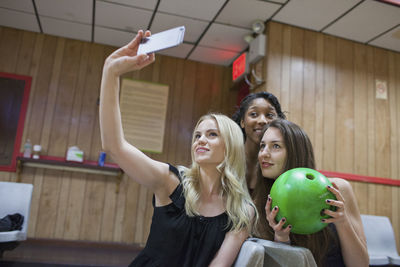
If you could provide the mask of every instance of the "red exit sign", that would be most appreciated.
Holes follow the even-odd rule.
[[[235,81],[242,77],[247,71],[246,59],[247,53],[244,53],[238,57],[233,63],[232,68],[232,80]]]

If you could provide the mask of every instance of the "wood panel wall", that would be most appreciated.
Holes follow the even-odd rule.
[[[97,104],[103,63],[105,59],[115,48],[107,46],[7,28],[0,26],[0,71],[31,76],[33,77],[29,104],[23,138],[24,143],[27,137],[35,144],[41,144],[46,155],[63,157],[68,147],[74,145],[84,150],[87,159],[96,160],[101,147]],[[153,194],[124,175],[118,195],[115,190],[116,180],[107,176],[34,168],[24,168],[22,175],[22,182],[34,184],[34,188],[28,234],[32,238],[47,238],[132,243],[144,243],[148,236],[152,213],[151,199]],[[233,114],[237,92],[230,91],[230,69],[228,68],[157,55],[156,62],[143,70],[125,75],[125,77],[166,84],[170,86],[167,118],[163,154],[149,154],[153,158],[174,164],[188,165],[190,161],[190,144],[193,127],[200,116],[210,111],[215,111],[227,114]],[[0,172],[0,181],[16,181],[15,173]]]
[[[265,58],[261,63],[266,84],[256,90],[266,90],[276,95],[279,99],[289,119],[302,126],[308,134],[313,144],[318,168],[324,170],[396,179],[400,178],[400,53],[390,51],[315,32],[273,22],[267,24],[267,36],[268,40]],[[399,203],[400,187],[351,182],[357,197],[359,207],[362,214],[382,215],[390,217],[396,236],[398,249],[400,246],[400,207]],[[388,99],[384,100],[376,98],[375,79],[387,81]]]

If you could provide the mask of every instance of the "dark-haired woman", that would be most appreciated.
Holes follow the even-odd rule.
[[[251,195],[252,195],[256,185],[257,161],[257,153],[262,135],[262,130],[267,123],[277,118],[286,119],[285,114],[282,112],[280,104],[278,100],[273,94],[266,92],[258,92],[247,95],[241,102],[239,107],[232,118],[241,128],[245,139],[246,165],[247,169],[246,174],[247,185]]]
[[[327,200],[328,204],[336,207],[336,211],[327,210],[323,211],[332,218],[321,220],[329,225],[322,230],[312,235],[300,235],[291,233],[291,225],[284,227],[286,219],[282,218],[278,223],[274,220],[279,210],[277,206],[271,208],[271,200],[269,193],[273,183],[282,173],[292,168],[303,167],[315,169],[315,163],[312,145],[306,133],[297,125],[286,120],[277,119],[267,124],[259,146],[258,159],[259,168],[255,196],[255,201],[260,217],[258,227],[259,237],[264,239],[277,241],[305,247],[311,250],[318,266],[358,266],[368,266],[369,262],[365,235],[363,229],[360,215],[351,185],[345,180],[337,178],[329,178],[333,186],[327,188],[335,195],[337,200]]]

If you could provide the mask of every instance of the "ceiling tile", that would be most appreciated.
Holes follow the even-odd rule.
[[[258,20],[266,21],[268,19],[281,7],[281,5],[268,2],[258,1],[231,0],[228,3],[216,19],[216,22],[218,22],[236,26],[244,27],[250,29],[252,25],[253,21]]]
[[[184,43],[176,47],[171,48],[157,52],[157,54],[160,54],[174,57],[181,58],[186,58],[186,57],[193,47],[193,45]]]
[[[41,32],[40,31],[37,20],[35,15],[17,11],[15,11],[7,9],[0,8],[0,25],[13,28],[21,29],[29,31],[37,32]]]
[[[392,30],[381,36],[375,40],[370,43],[369,44],[388,49],[400,52],[400,25]]]
[[[248,44],[244,41],[243,37],[248,34],[253,32],[250,30],[244,29],[231,26],[224,25],[216,23],[213,23],[201,40],[199,44],[202,46],[217,48],[231,51],[236,52],[240,52],[247,48]]]
[[[370,0],[367,0],[361,4],[325,30],[323,32],[348,39],[365,43],[385,31],[400,23],[400,8],[395,8],[391,5],[385,4]]]
[[[39,15],[60,19],[66,20],[83,23],[92,23],[92,8],[93,0],[35,0],[36,6],[38,10]]]
[[[284,6],[276,16],[274,16],[273,20],[287,24],[294,25],[300,27],[319,31],[340,16],[357,4],[360,0],[336,0],[332,1],[310,0],[303,0],[301,1],[289,1],[287,5]]]
[[[207,22],[176,16],[166,14],[158,12],[154,18],[151,28],[152,34],[172,28],[180,26],[185,26],[185,32],[184,41],[189,42],[196,43],[199,38],[208,25]]]
[[[134,37],[135,37],[136,33],[127,32],[123,31],[96,26],[95,29],[94,38],[94,42],[113,46],[118,47],[118,48],[123,46],[130,42]]]
[[[135,1],[129,0],[108,0],[108,2],[113,2],[118,4],[122,4],[134,7],[144,8],[152,10],[155,9],[157,2],[157,0],[133,0]],[[97,0],[97,2],[101,2],[98,0]]]
[[[96,7],[96,14],[95,18],[96,22],[96,26],[101,26],[105,27],[118,29],[131,32],[136,32],[140,29],[147,29],[153,12],[147,10],[134,8],[103,2],[97,2]]]
[[[192,60],[202,62],[219,65],[228,66],[233,62],[233,60],[240,54],[231,51],[221,50],[212,48],[197,46],[188,59]]]
[[[31,13],[35,13],[34,10],[33,3],[32,5],[32,0],[17,0],[19,1],[13,0],[1,0],[0,3],[0,7],[5,7],[11,9],[28,12]]]
[[[91,32],[92,28],[90,25],[80,24],[78,23],[54,19],[45,17],[40,17],[43,33],[58,36],[74,39],[86,41],[91,41]]]
[[[206,20],[207,21],[211,21],[215,16],[226,0],[164,0],[160,2],[158,10],[160,11],[183,16]]]

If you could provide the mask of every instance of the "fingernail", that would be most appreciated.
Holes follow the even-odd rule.
[[[292,226],[291,225],[288,226],[291,230]]]
[[[272,198],[268,197],[268,201],[271,201],[271,199]]]
[[[329,185],[326,187],[331,188],[331,186]]]
[[[328,199],[325,201],[328,203],[332,202]]]
[[[275,205],[274,210],[277,210],[279,208],[276,206]]]
[[[282,218],[282,222],[285,222],[287,220],[284,218]]]
[[[325,219],[321,219],[322,222],[325,222]]]

